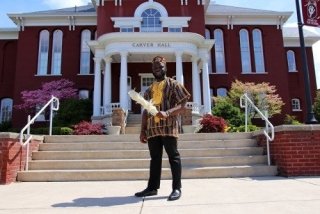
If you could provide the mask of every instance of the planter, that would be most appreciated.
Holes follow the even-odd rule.
[[[182,126],[183,132],[184,133],[195,133],[196,127],[196,125],[184,125]]]
[[[108,135],[119,135],[120,134],[121,126],[107,126],[107,131]]]

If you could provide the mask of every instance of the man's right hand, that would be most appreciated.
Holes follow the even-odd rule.
[[[145,144],[146,142],[147,144],[147,137],[145,132],[143,131],[141,131],[140,134],[140,142]]]

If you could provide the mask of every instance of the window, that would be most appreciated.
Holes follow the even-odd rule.
[[[214,44],[215,51],[215,55],[216,73],[222,74],[220,73],[226,73],[225,65],[225,61],[224,44],[224,39],[223,32],[221,29],[218,29],[214,30],[214,32],[215,46]]]
[[[168,30],[168,32],[182,32],[182,31],[181,27],[169,27]]]
[[[1,106],[0,113],[0,123],[8,121],[11,121],[12,115],[13,100],[9,98],[5,98],[1,100],[1,103],[0,108]]]
[[[133,32],[133,27],[121,27],[120,30],[120,32]]]
[[[53,40],[52,59],[51,74],[53,75],[57,75],[61,74],[61,69],[62,51],[62,42],[63,34],[61,30],[55,30],[53,34]]]
[[[80,70],[80,74],[89,74],[90,72],[90,49],[87,43],[91,38],[91,34],[90,30],[83,30],[81,34],[81,49]]]
[[[264,73],[265,71],[264,57],[263,50],[263,46],[262,35],[261,30],[257,29],[254,29],[252,35],[253,33],[253,43],[254,53],[255,65],[255,69],[256,73]]]
[[[148,9],[144,11],[141,16],[142,16],[141,32],[162,32],[162,27],[160,19],[161,15],[159,11],[155,9]]]
[[[89,90],[79,90],[79,99],[89,99]]]
[[[297,72],[295,57],[295,55],[294,51],[290,50],[288,52],[287,50],[287,55],[288,71],[291,72]]]
[[[217,91],[217,96],[226,97],[227,95],[227,89],[225,88],[218,88]]]
[[[301,111],[300,102],[300,100],[296,98],[295,98],[291,100],[292,107],[292,111]]]
[[[45,30],[42,30],[40,33],[39,42],[38,61],[38,65],[37,74],[40,75],[47,75],[48,71],[48,60],[49,42],[49,31]]]
[[[242,69],[242,73],[246,74],[252,72],[251,67],[250,51],[249,38],[248,31],[244,29],[241,29],[240,32],[240,45],[241,57]]]
[[[46,110],[42,112],[42,113],[34,120],[39,122],[42,121],[46,121]],[[36,113],[37,113],[44,107],[41,105],[36,105],[35,109],[36,107]]]
[[[208,63],[209,73],[212,73],[212,57],[211,52],[210,50],[209,54],[208,58],[209,57]],[[207,39],[211,39],[211,34],[209,29],[205,29],[205,38]]]

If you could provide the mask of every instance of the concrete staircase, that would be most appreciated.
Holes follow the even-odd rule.
[[[125,131],[126,134],[139,134],[141,129],[141,124],[142,118],[141,114],[131,114],[131,112],[128,116]]]
[[[40,145],[40,151],[32,153],[32,159],[29,163],[29,171],[18,172],[18,181],[89,181],[112,180],[131,180],[148,179],[149,171],[149,154],[147,145],[139,143],[137,133],[117,136],[106,135],[100,136],[45,136],[45,143]],[[238,133],[234,134],[228,133],[212,133],[208,134],[181,134],[179,140],[179,146],[182,159],[182,178],[189,178],[237,177],[258,176],[269,176],[278,174],[275,166],[267,166],[267,157],[263,155],[263,149],[258,147],[254,139],[252,139],[250,133]],[[169,164],[164,151],[162,179],[171,179],[171,174]]]

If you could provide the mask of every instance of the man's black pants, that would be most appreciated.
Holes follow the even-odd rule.
[[[154,190],[159,189],[161,176],[162,162],[163,147],[164,147],[168,156],[171,169],[172,177],[172,189],[181,189],[181,162],[180,155],[177,148],[177,138],[169,136],[156,136],[148,140],[148,145],[151,158],[150,167],[150,174],[148,184],[148,188]]]

